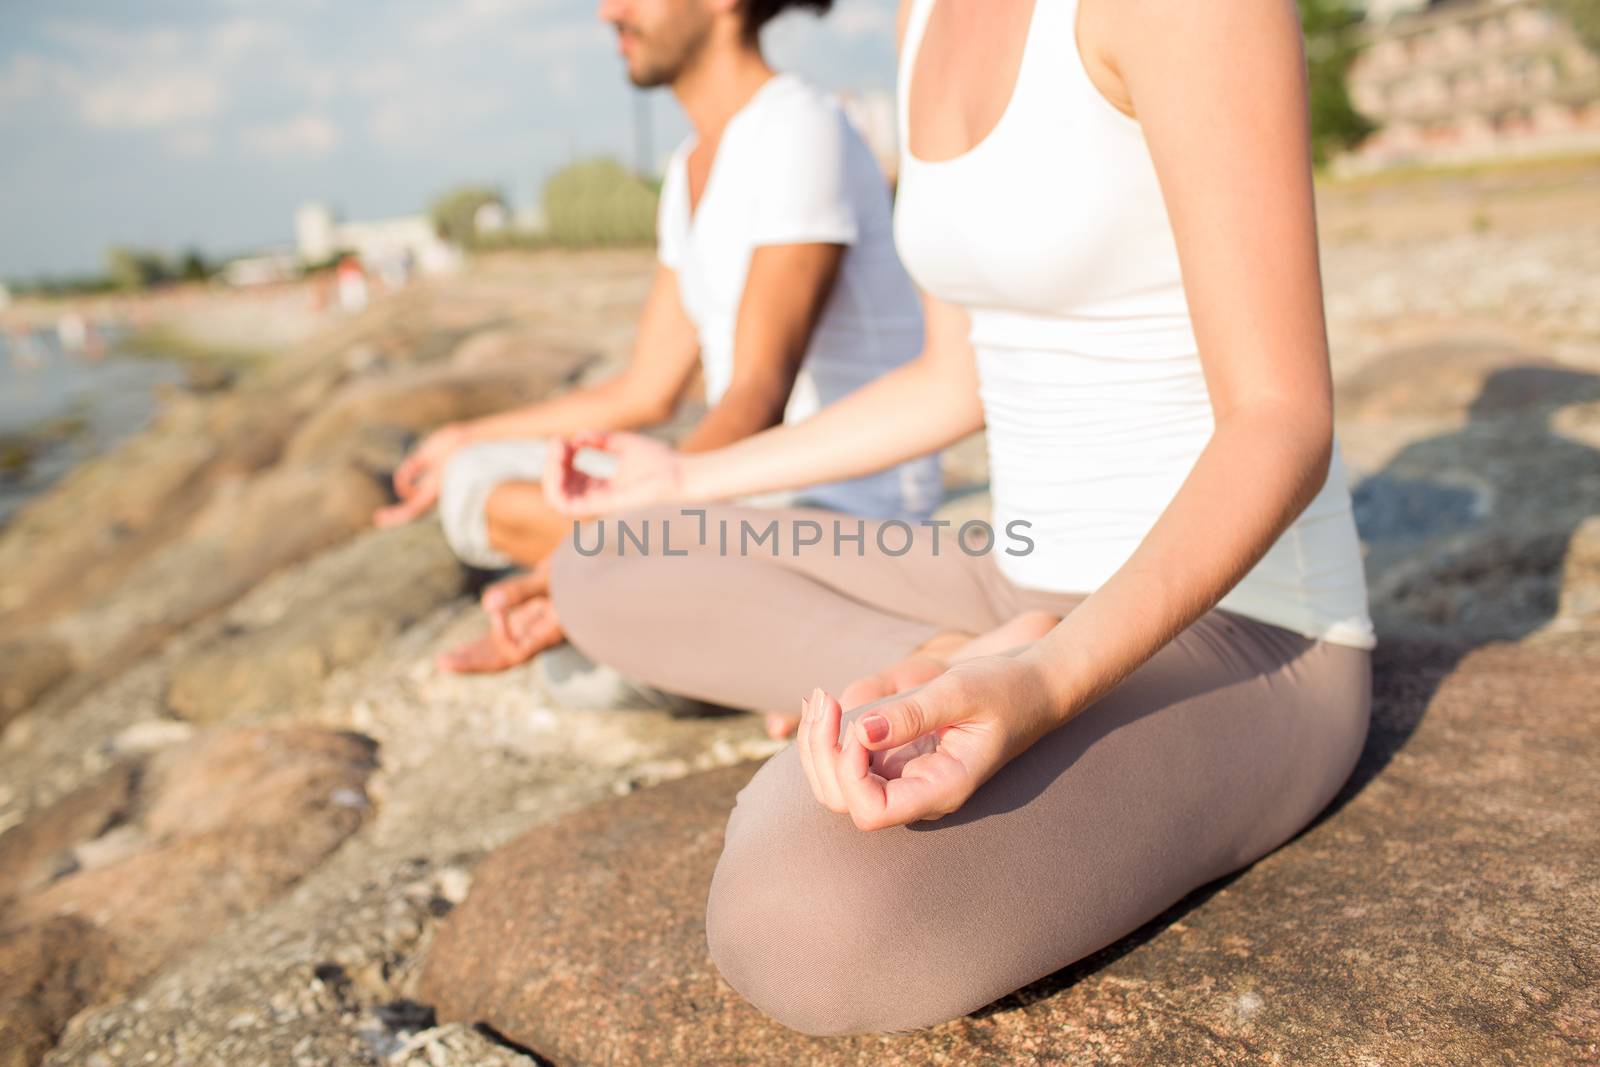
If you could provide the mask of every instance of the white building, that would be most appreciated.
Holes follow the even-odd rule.
[[[221,278],[225,283],[236,288],[242,288],[278,284],[295,280],[301,275],[302,263],[296,254],[286,251],[269,251],[257,255],[238,258],[230,261],[222,267]]]
[[[304,265],[323,264],[339,253],[354,254],[370,271],[389,272],[395,264],[408,262],[424,273],[444,273],[456,269],[461,263],[461,252],[439,236],[432,220],[426,215],[401,216],[389,219],[341,222],[326,203],[315,202],[302,205],[295,213],[295,236],[297,253]]]

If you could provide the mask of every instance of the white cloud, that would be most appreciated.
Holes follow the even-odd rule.
[[[549,0],[456,0],[456,2],[442,6],[444,10],[416,26],[412,35],[417,42],[427,45],[437,46],[454,42],[482,31],[493,24],[504,21],[521,13],[534,10],[546,4]]]
[[[338,126],[324,116],[308,112],[278,122],[258,124],[244,129],[240,135],[241,144],[249,151],[258,155],[277,158],[315,158],[325,156],[335,149],[343,138]]]
[[[219,58],[235,60],[249,53],[277,49],[292,41],[292,36],[286,27],[281,24],[239,17],[212,28],[208,33],[212,48]]]
[[[519,55],[541,57],[567,57],[578,51],[604,51],[614,48],[615,31],[595,18],[567,20],[540,28],[507,35],[505,39],[510,49]]]
[[[550,87],[555,96],[565,99],[572,99],[577,96],[578,84],[578,71],[576,65],[569,61],[555,63],[549,67],[547,76]]]
[[[5,99],[4,89],[28,88],[46,80],[50,89],[73,101],[81,118],[92,127],[154,129],[213,118],[227,109],[228,87],[242,61],[267,57],[292,43],[292,36],[284,25],[241,16],[200,28],[161,26],[131,29],[93,21],[48,21],[41,28],[63,55],[50,61],[20,56],[0,84],[0,100]]]
[[[57,66],[35,55],[19,54],[0,72],[0,107],[30,101],[44,94],[59,78],[60,72]]]
[[[380,96],[391,94],[402,89],[410,82],[414,80],[414,76],[403,63],[391,59],[380,61],[352,71],[347,78],[349,85],[358,92],[369,95]]]
[[[847,40],[877,37],[893,40],[896,32],[896,21],[894,12],[888,8],[862,6],[857,3],[841,8],[828,17],[828,21],[833,30]]]
[[[191,158],[209,157],[214,154],[216,146],[216,137],[212,131],[202,128],[181,129],[168,136],[166,142],[168,148],[176,155]]]
[[[129,73],[81,87],[78,94],[80,115],[91,125],[103,127],[157,127],[213,117],[222,111],[225,100],[223,86],[217,78],[207,73],[192,70]]]
[[[447,92],[413,92],[386,98],[373,112],[367,129],[373,141],[394,152],[427,152],[437,137],[470,121],[477,121],[499,109],[499,98],[488,93],[457,87]]]

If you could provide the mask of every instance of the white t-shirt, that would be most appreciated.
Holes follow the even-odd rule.
[[[734,364],[734,332],[751,254],[758,245],[832,243],[847,245],[834,288],[818,320],[785,411],[785,423],[797,422],[919,354],[924,330],[918,295],[894,251],[890,190],[868,147],[838,105],[792,75],[780,74],[768,80],[725,126],[703,194],[691,217],[686,162],[697,141],[693,134],[677,147],[668,164],[658,210],[658,254],[662,263],[676,272],[682,302],[699,335],[708,403],[715,404],[731,383]],[[859,479],[808,488],[797,495],[807,503],[870,517],[922,517],[933,511],[943,493],[936,453]]]

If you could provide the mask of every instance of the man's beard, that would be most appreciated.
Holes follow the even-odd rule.
[[[645,57],[644,66],[637,71],[631,63],[627,69],[630,82],[638,88],[652,88],[669,85],[676,81],[698,56],[708,35],[703,32],[687,35],[675,40],[651,39],[652,48],[647,51],[654,53]]]

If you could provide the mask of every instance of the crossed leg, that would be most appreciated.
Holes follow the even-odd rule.
[[[1123,937],[1200,886],[1249,864],[1289,839],[1331,800],[1355,764],[1365,737],[1370,705],[1370,654],[1219,610],[1193,624],[1100,700],[1003,767],[959,811],[940,819],[865,833],[814,798],[793,745],[770,758],[738,795],[709,893],[706,922],[711,956],[724,978],[757,1007],[791,1028],[818,1035],[918,1029],[968,1013]],[[971,559],[723,556],[701,550],[683,559],[578,558],[563,550],[555,559],[552,591],[579,647],[647,682],[717,702],[752,707],[784,706],[819,684],[834,691],[863,678],[861,697],[910,679],[877,673],[942,632],[985,633],[1033,612],[1033,624],[1071,611],[1083,596],[1019,590]]]

